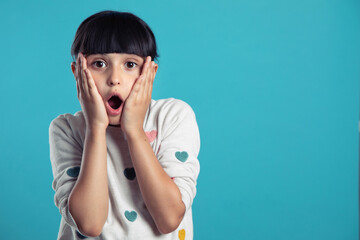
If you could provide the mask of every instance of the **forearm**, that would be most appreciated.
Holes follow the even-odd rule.
[[[105,136],[106,129],[94,130],[87,129],[85,138],[81,169],[76,183],[69,197],[69,209],[80,230],[85,234],[90,236],[99,235],[107,218],[109,197],[108,191],[107,164],[106,157],[107,159],[106,134]]]
[[[155,155],[148,141],[144,131],[138,131],[131,134],[127,134],[128,143],[131,157],[136,173],[137,178],[142,195],[147,207],[155,222],[160,232],[167,233],[176,229],[180,223],[185,213],[185,206],[182,201],[180,192],[177,186],[164,170]]]

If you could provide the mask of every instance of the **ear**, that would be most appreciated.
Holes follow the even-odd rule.
[[[158,64],[155,63],[154,67],[155,71],[155,75],[158,69]]]
[[[76,62],[72,62],[71,65],[71,69],[73,74],[76,80]]]

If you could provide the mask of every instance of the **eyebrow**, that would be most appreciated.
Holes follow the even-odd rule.
[[[94,55],[95,56],[100,55],[101,56],[105,56],[107,54],[98,53],[94,53],[96,54],[89,54],[88,56]]]
[[[127,58],[131,58],[137,61],[144,63],[146,59],[145,59],[142,57],[135,54],[125,53],[121,53],[119,54],[124,54],[128,55]],[[113,54],[111,53],[94,53],[96,54],[91,54],[87,57],[93,56],[92,57],[96,58],[98,57],[111,58],[107,55],[109,54]]]

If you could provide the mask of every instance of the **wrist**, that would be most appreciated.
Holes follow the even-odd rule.
[[[104,122],[91,120],[86,120],[86,129],[91,131],[94,132],[102,132],[106,131],[106,130],[108,126],[108,122]]]
[[[86,129],[86,135],[91,136],[107,135],[106,134],[106,129],[108,128],[102,125],[88,125],[88,127]]]
[[[127,139],[130,141],[137,139],[141,139],[142,138],[146,139],[146,135],[143,129],[144,128],[131,128],[133,129],[128,129],[125,131],[123,130],[125,134]]]

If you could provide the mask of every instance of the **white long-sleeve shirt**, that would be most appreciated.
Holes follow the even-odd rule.
[[[138,240],[157,239],[179,239],[183,240],[193,239],[192,203],[196,193],[196,183],[200,168],[198,158],[200,143],[199,132],[194,113],[190,106],[182,101],[171,98],[156,101],[152,99],[144,120],[144,130],[158,160],[165,171],[174,181],[179,189],[186,208],[185,215],[177,230],[168,234],[160,234],[151,216],[146,207],[139,188],[125,136],[120,127],[108,127],[106,133],[108,182],[109,192],[109,213],[101,234],[95,238],[87,237],[80,232],[69,210],[68,202],[69,196],[76,182],[81,165],[86,126],[84,117],[82,112],[78,112],[74,115],[70,114],[60,115],[51,122],[49,131],[50,155],[54,179],[52,186],[55,191],[55,204],[59,209],[62,216],[58,236],[58,240],[87,239],[102,239],[107,240],[134,239]]]

